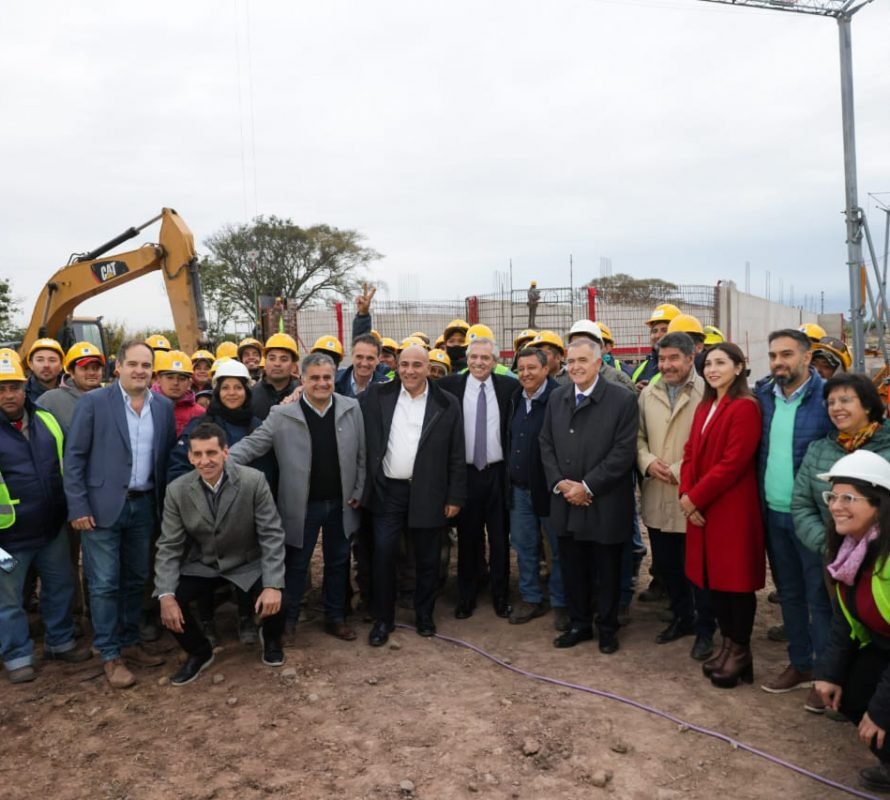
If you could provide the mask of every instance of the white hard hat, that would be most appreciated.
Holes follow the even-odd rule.
[[[246,365],[239,361],[233,359],[224,362],[219,365],[213,377],[213,383],[214,387],[223,379],[229,377],[234,377],[246,380],[249,384],[251,377]]]
[[[850,454],[843,457],[836,462],[827,473],[823,473],[816,476],[821,480],[831,482],[840,482],[844,479],[852,479],[864,482],[890,491],[890,462],[876,453],[863,449],[859,449]]]
[[[601,344],[603,343],[603,334],[598,324],[592,320],[586,319],[582,319],[575,322],[572,326],[568,334],[568,341],[572,340],[575,335],[582,335],[594,338]]]

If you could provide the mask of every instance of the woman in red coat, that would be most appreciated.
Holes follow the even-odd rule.
[[[713,606],[723,638],[722,647],[716,656],[703,664],[703,671],[717,687],[732,688],[740,679],[750,684],[754,678],[750,641],[756,608],[756,591],[764,586],[765,576],[764,538],[755,470],[755,456],[761,433],[761,417],[759,407],[746,382],[744,354],[736,344],[722,342],[709,351],[704,363],[705,392],[694,416],[690,437],[685,447],[679,490],[681,506],[688,519],[687,525],[685,569],[687,577],[698,587],[710,589]]]

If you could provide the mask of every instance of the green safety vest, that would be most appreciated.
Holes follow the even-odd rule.
[[[10,528],[15,522],[15,505],[19,504],[19,500],[11,498],[7,485],[0,472],[0,530]],[[64,440],[63,432],[58,422],[49,412],[37,409],[35,414],[47,428],[55,440],[61,472]]]
[[[890,625],[890,558],[879,566],[876,564],[872,577],[871,586],[872,594],[881,617]],[[859,642],[861,648],[869,644],[871,640],[871,635],[867,627],[858,620],[854,618],[845,604],[841,586],[839,582],[836,586],[836,592],[840,608],[851,629],[850,638]]]
[[[646,361],[641,362],[632,374],[632,379],[634,383],[638,382],[639,377],[648,364],[649,359],[644,360]],[[661,373],[658,372],[650,379],[649,384],[656,384],[661,378]],[[616,359],[616,368],[619,368],[619,363]]]

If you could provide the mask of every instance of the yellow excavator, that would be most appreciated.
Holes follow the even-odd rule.
[[[75,308],[88,299],[159,269],[163,276],[181,349],[188,353],[195,352],[203,342],[206,324],[193,235],[179,214],[171,208],[163,208],[160,213],[140,226],[132,227],[90,252],[73,255],[68,264],[57,271],[45,285],[39,296],[19,350],[24,359],[36,338],[49,337],[57,339],[65,350],[76,341],[91,341],[109,357],[106,337],[99,318],[72,317]],[[159,242],[146,244],[135,250],[105,256],[110,251],[160,220]]]

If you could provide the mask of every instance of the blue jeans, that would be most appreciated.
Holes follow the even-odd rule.
[[[767,534],[772,555],[776,581],[780,588],[781,609],[791,665],[801,672],[811,670],[815,659],[821,657],[827,644],[832,614],[832,609],[823,578],[823,566],[821,556],[806,548],[795,534],[792,516],[787,513],[767,510]]]
[[[325,621],[329,623],[343,622],[345,618],[346,586],[349,565],[350,541],[345,535],[343,525],[343,506],[341,501],[311,501],[307,503],[302,547],[287,546],[285,550],[285,569],[286,621],[290,626],[298,621],[306,583],[306,578],[321,529],[325,529],[322,539],[324,568],[323,575],[323,600]]]
[[[552,560],[548,588],[551,607],[565,607],[566,604],[557,537],[551,530],[546,517],[538,517],[534,509],[530,490],[514,486],[511,490],[510,529],[511,544],[516,553],[519,573],[519,588],[522,599],[529,603],[537,604],[543,602],[543,594],[540,583],[539,533],[542,528],[547,536],[551,548]]]
[[[82,551],[85,573],[90,590],[89,598],[94,635],[93,644],[104,662],[120,657],[121,649],[139,644],[139,629],[144,589],[151,573],[151,544],[156,522],[155,502],[153,492],[144,495],[127,500],[117,521],[109,528],[97,528],[82,533]]]
[[[22,603],[22,594],[29,568],[33,564],[41,580],[40,609],[45,631],[44,651],[54,653],[64,652],[75,648],[72,608],[74,597],[74,584],[69,553],[67,524],[56,537],[42,547],[19,550],[12,553],[19,563],[10,574],[0,570],[0,648],[5,668],[9,671],[33,664],[34,644],[30,637],[28,619]]]

